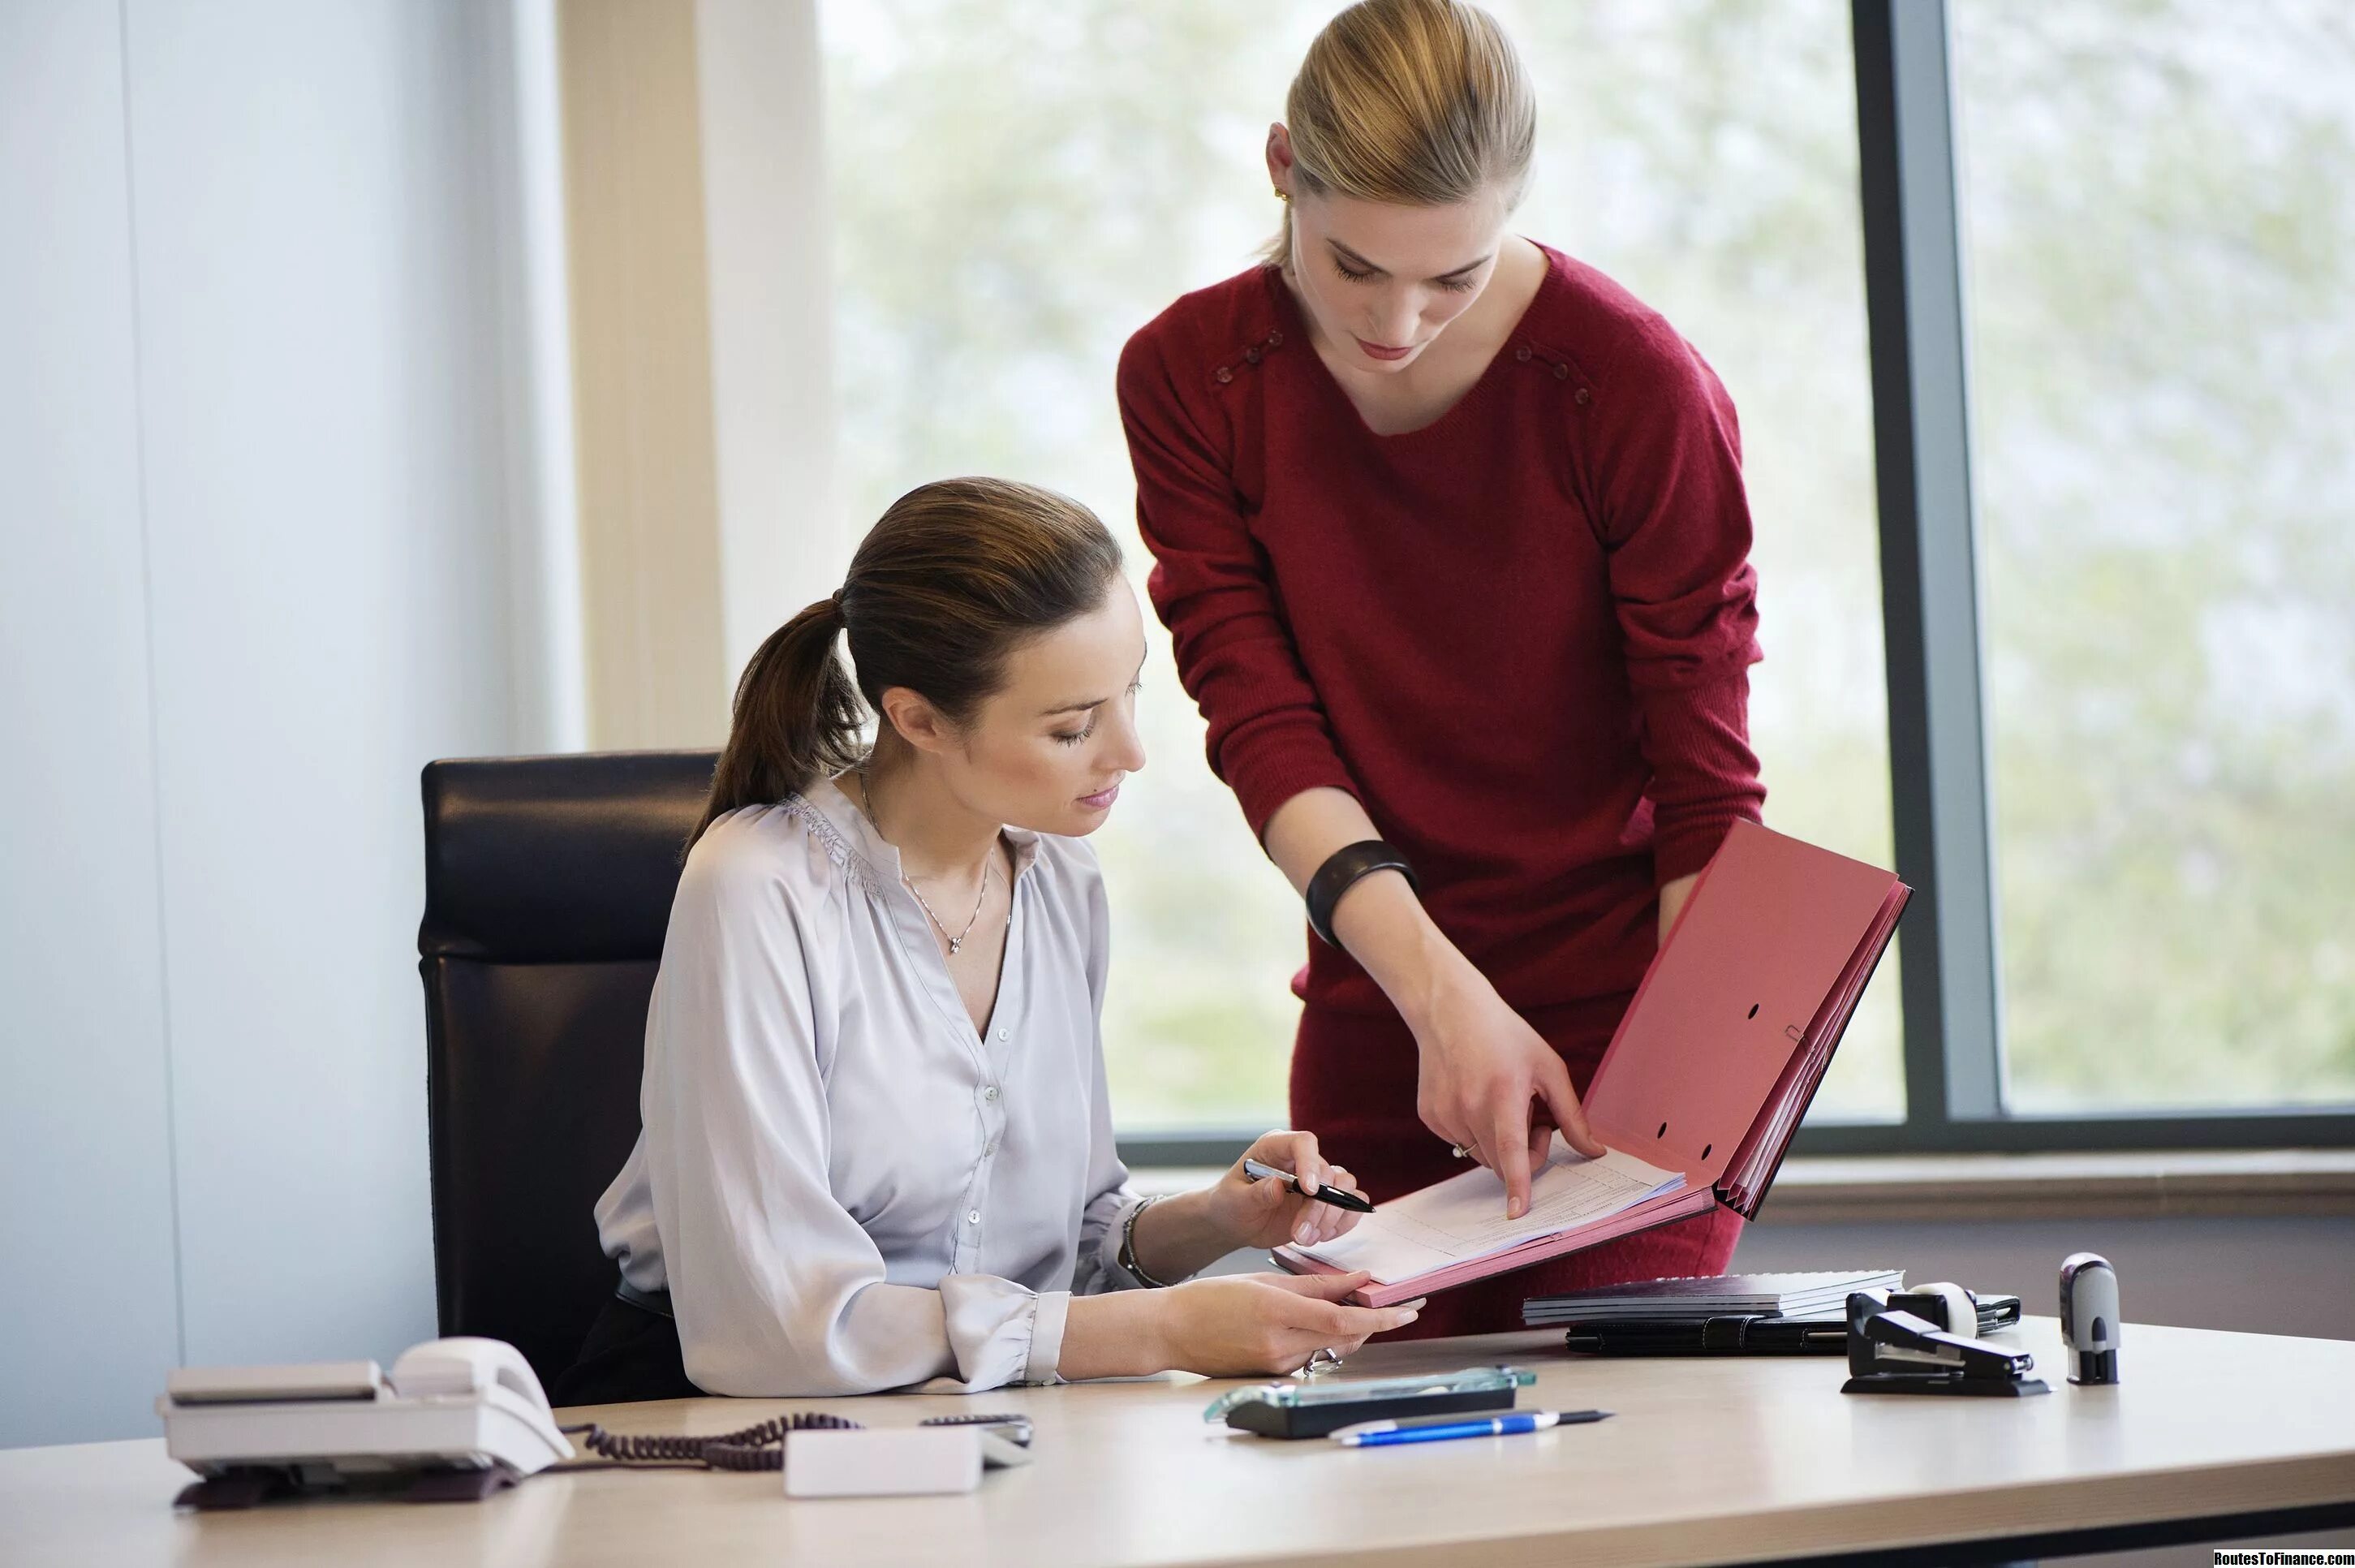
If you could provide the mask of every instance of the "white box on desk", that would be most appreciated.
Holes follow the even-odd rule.
[[[967,1492],[977,1488],[983,1469],[983,1433],[968,1425],[890,1429],[793,1431],[786,1435],[784,1493],[794,1498],[900,1496]]]

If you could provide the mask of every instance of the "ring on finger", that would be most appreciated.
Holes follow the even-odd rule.
[[[1332,1347],[1321,1347],[1313,1352],[1307,1362],[1292,1374],[1295,1378],[1309,1379],[1337,1369],[1343,1364],[1343,1358]]]

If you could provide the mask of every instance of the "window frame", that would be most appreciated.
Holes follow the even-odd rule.
[[[1906,1113],[1902,1121],[1806,1124],[1793,1144],[1800,1155],[2206,1149],[2355,1147],[2355,1106],[2041,1115],[2007,1111],[2002,1044],[2001,971],[1981,606],[1983,575],[1972,496],[1968,327],[1954,125],[1955,83],[1946,0],[1851,0],[1863,244],[1888,701],[1891,799],[1897,873],[1915,890],[1903,929],[1901,1000]],[[1118,1139],[1131,1166],[1223,1166],[1235,1160],[1253,1132],[1132,1130]]]

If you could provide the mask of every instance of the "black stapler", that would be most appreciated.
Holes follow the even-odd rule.
[[[1848,1351],[1850,1374],[1841,1391],[1847,1393],[1944,1394],[2004,1398],[2049,1393],[2049,1384],[2027,1375],[2034,1369],[2031,1355],[1949,1330],[1923,1317],[1895,1305],[1881,1292],[1857,1292],[1848,1297]]]

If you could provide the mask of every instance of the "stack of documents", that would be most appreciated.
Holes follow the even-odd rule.
[[[1530,1327],[1602,1320],[1684,1322],[1722,1316],[1775,1316],[1788,1317],[1835,1317],[1843,1315],[1847,1296],[1855,1291],[1902,1289],[1902,1270],[1870,1270],[1678,1277],[1619,1285],[1529,1299],[1524,1306],[1524,1321]]]

